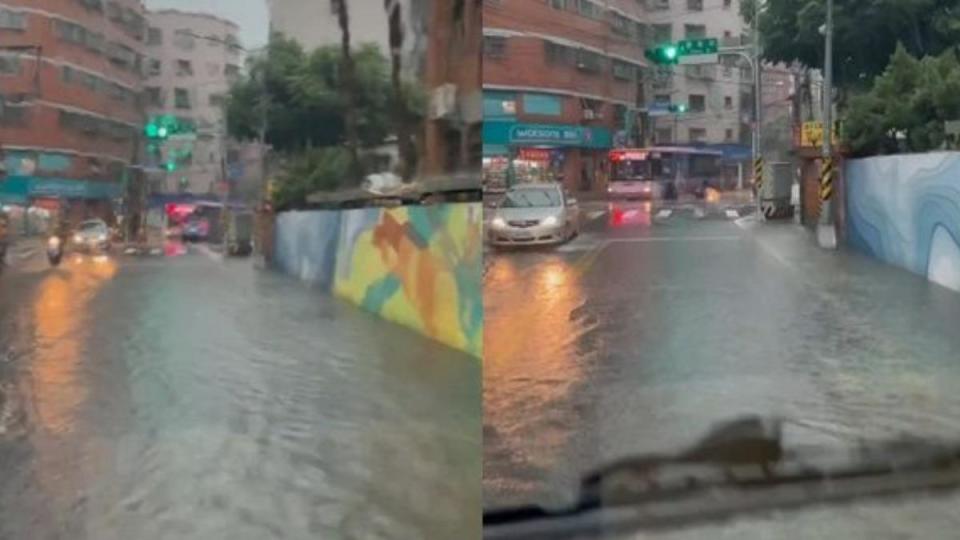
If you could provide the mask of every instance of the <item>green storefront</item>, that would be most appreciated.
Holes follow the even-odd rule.
[[[484,173],[496,182],[501,181],[509,185],[517,181],[555,180],[563,182],[572,189],[590,189],[581,172],[589,170],[588,177],[592,178],[591,173],[605,157],[606,153],[612,146],[612,133],[608,128],[559,124],[532,124],[520,123],[510,120],[486,120],[483,127]]]

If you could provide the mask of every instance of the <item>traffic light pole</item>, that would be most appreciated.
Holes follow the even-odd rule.
[[[837,246],[836,230],[833,221],[831,200],[833,189],[832,133],[833,129],[832,112],[833,72],[833,0],[827,0],[827,7],[825,33],[824,84],[822,100],[823,110],[823,145],[822,150],[823,164],[821,172],[820,185],[821,210],[817,233],[818,242],[822,248],[833,249]]]
[[[761,193],[763,174],[762,143],[761,133],[762,117],[762,63],[760,57],[760,45],[758,20],[760,4],[759,0],[754,1],[754,11],[752,19],[753,49],[754,105],[753,153],[755,164],[755,175],[754,182],[757,187],[756,196],[757,215],[759,219],[763,218],[761,205],[762,193]]]

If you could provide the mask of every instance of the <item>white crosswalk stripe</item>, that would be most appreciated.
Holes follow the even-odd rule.
[[[557,247],[555,251],[562,253],[571,253],[589,251],[600,245],[605,240],[596,236],[582,234],[573,240]]]

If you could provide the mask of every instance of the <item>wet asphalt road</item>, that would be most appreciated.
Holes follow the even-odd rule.
[[[479,535],[481,404],[479,363],[279,275],[254,269],[248,261],[217,262],[199,254],[168,258],[122,258],[96,264],[89,260],[52,270],[36,259],[0,276],[0,540],[92,539],[453,538]]]
[[[567,502],[582,472],[614,459],[640,453],[677,451],[697,440],[714,422],[749,413],[787,416],[798,423],[788,434],[787,444],[846,445],[857,437],[882,438],[906,432],[921,436],[960,437],[960,331],[960,296],[919,278],[852,253],[820,251],[812,235],[791,224],[760,224],[737,216],[750,214],[750,208],[673,205],[668,209],[639,202],[614,205],[587,204],[582,236],[561,248],[500,252],[489,258],[485,278],[484,447],[484,504],[489,507],[531,502]]]

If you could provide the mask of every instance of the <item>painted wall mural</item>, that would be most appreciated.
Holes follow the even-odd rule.
[[[849,161],[845,169],[846,181],[848,242],[852,247],[879,259],[927,277],[932,281],[960,292],[960,152],[939,152],[935,153],[876,157]]]
[[[429,337],[478,357],[482,354],[483,315],[482,300],[482,205],[473,203],[402,207],[391,209],[372,208],[340,211],[285,212],[277,216],[274,263],[282,270],[301,279],[317,283],[335,294],[387,319],[409,327]]]

